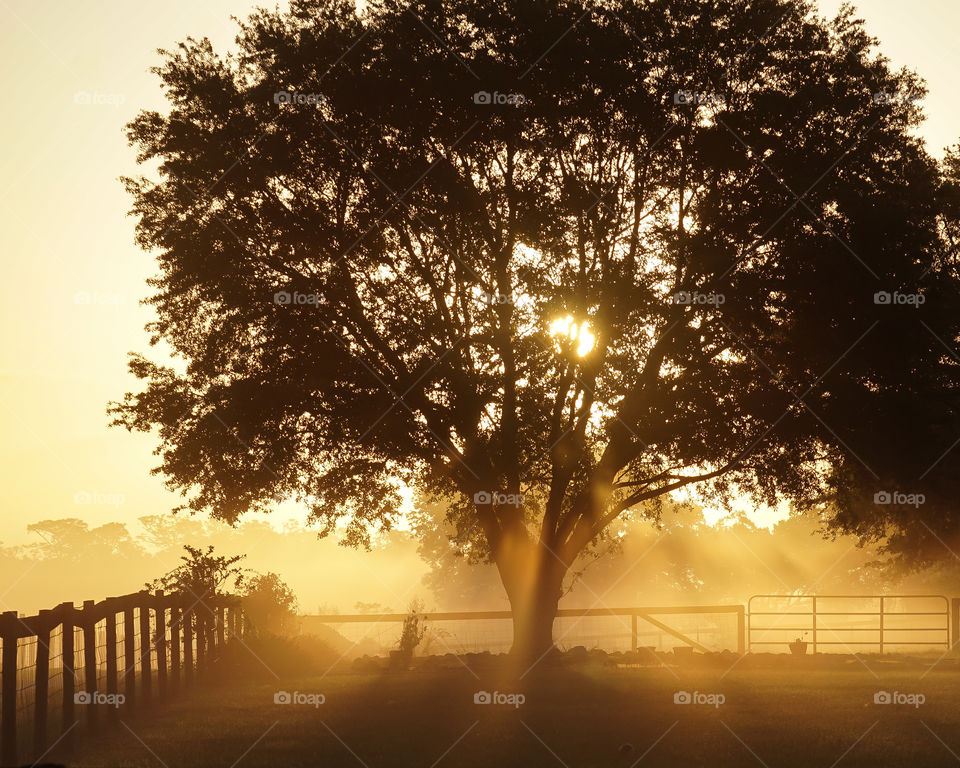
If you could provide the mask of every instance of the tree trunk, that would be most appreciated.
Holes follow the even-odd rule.
[[[553,648],[553,624],[557,613],[563,578],[566,569],[559,563],[555,561],[550,563],[541,563],[541,568],[532,562],[527,570],[528,576],[524,583],[508,590],[513,618],[514,639],[511,654],[524,663],[534,664],[547,655]]]
[[[538,595],[537,598],[520,604],[512,603],[514,639],[511,654],[525,662],[534,663],[549,653],[553,646],[553,626],[558,606],[558,599]]]

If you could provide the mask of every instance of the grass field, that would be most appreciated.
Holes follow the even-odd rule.
[[[622,668],[588,664],[540,669],[514,684],[499,674],[496,659],[446,668],[375,674],[337,674],[266,682],[237,680],[225,687],[206,687],[141,719],[127,720],[111,735],[83,742],[70,765],[177,767],[330,766],[484,768],[507,766],[565,766],[572,768],[623,766],[752,766],[820,768],[954,766],[960,764],[960,673],[955,662],[945,662],[928,674],[929,665],[825,660],[782,657],[768,660],[748,658],[728,672],[729,663],[699,664],[686,668]],[[323,704],[276,704],[273,697],[278,690],[326,696]],[[475,692],[523,693],[523,704],[474,704]],[[679,704],[673,700],[678,692],[723,695],[724,702]],[[923,695],[923,702],[878,704],[873,700],[877,692]]]

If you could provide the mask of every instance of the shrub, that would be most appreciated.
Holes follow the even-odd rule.
[[[297,600],[291,589],[276,573],[270,572],[249,577],[243,582],[244,612],[247,633],[252,636],[276,635],[285,637],[298,634],[297,613]]]

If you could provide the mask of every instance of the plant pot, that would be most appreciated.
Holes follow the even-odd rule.
[[[638,657],[641,664],[659,664],[660,660],[656,653],[656,648],[653,646],[643,646],[638,648]]]
[[[806,654],[809,643],[805,641],[798,641],[800,640],[789,643],[789,647],[791,654],[796,655],[804,655]]]
[[[673,653],[677,659],[684,660],[689,660],[694,658],[694,648],[691,646],[679,646],[673,648]]]

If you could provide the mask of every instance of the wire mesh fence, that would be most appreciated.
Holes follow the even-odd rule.
[[[744,640],[744,606],[727,605],[646,608],[561,610],[553,624],[554,642],[561,651],[577,646],[611,652],[635,650],[641,646],[663,652],[678,647],[692,647],[702,651],[742,651]],[[506,653],[513,643],[513,620],[509,611],[496,612],[439,612],[423,614],[424,636],[418,647],[418,654]],[[346,647],[348,656],[384,655],[398,646],[405,614],[337,615],[302,616],[300,627],[302,634],[316,634],[330,638],[331,630],[336,633],[339,644]]]
[[[124,707],[145,706],[181,674],[187,680],[217,653],[228,638],[238,637],[242,630],[240,598],[221,595],[194,602],[178,596],[141,592],[96,602],[87,600],[81,609],[67,603],[34,616],[21,617],[12,611],[0,616],[0,764],[15,764],[19,755],[39,756],[64,739],[83,722],[90,731],[96,730],[100,721],[111,719]],[[202,626],[206,641],[199,641],[193,625]]]

